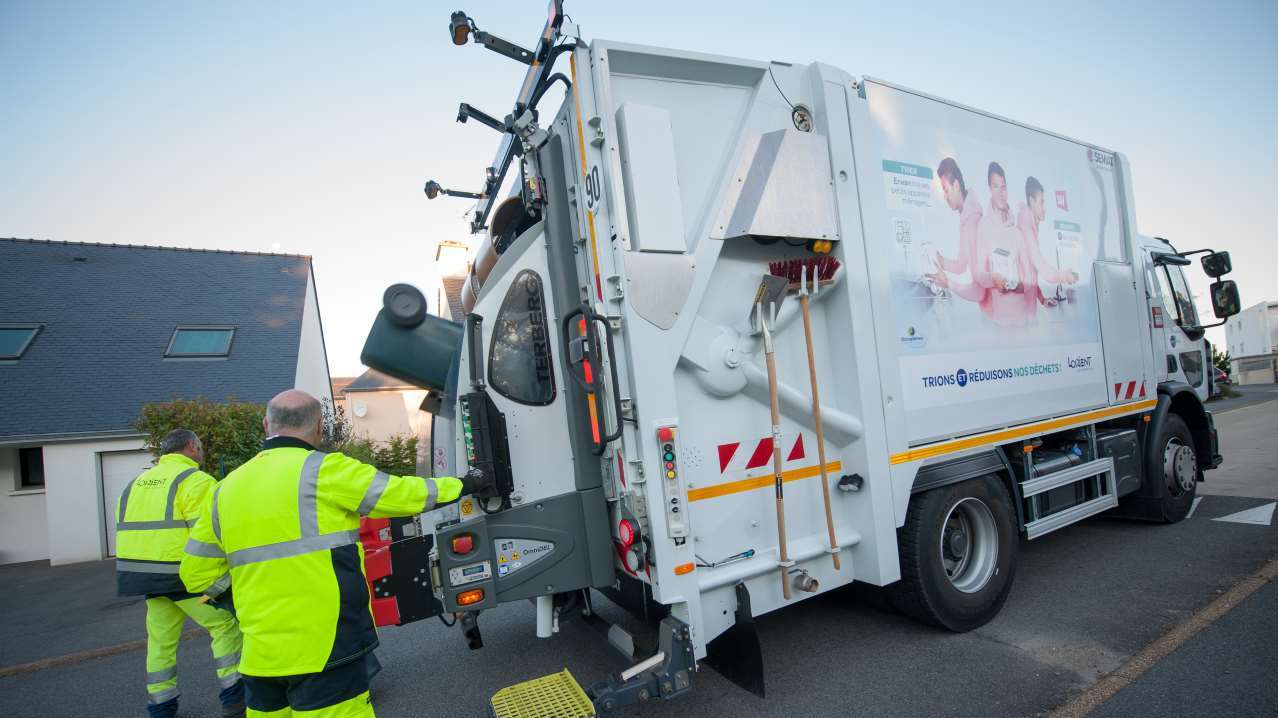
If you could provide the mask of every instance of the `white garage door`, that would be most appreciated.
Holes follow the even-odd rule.
[[[120,451],[99,453],[102,480],[103,514],[108,556],[115,556],[116,512],[118,499],[124,488],[135,478],[153,464],[152,456],[146,451]]]

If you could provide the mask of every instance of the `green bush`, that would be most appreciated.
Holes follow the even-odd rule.
[[[262,424],[265,406],[238,402],[220,403],[199,398],[194,400],[175,399],[167,402],[144,405],[133,427],[145,435],[145,448],[158,458],[160,441],[170,431],[177,428],[186,428],[195,432],[203,443],[205,454],[203,469],[217,478],[221,478],[251,458],[260,450],[264,435]]]
[[[411,435],[398,435],[390,437],[385,444],[361,437],[354,437],[334,446],[333,450],[374,466],[386,473],[399,476],[416,475],[418,437]]]

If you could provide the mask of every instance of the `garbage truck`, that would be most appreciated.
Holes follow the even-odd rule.
[[[908,616],[951,631],[970,631],[995,617],[1013,585],[1019,545],[1100,513],[1162,523],[1184,519],[1204,475],[1222,462],[1208,398],[1213,378],[1211,354],[1185,270],[1197,255],[1218,321],[1239,311],[1227,252],[1183,250],[1137,229],[1129,161],[1117,152],[832,65],[742,59],[584,38],[555,0],[533,50],[483,30],[462,11],[451,15],[451,41],[481,45],[528,67],[512,109],[500,117],[462,102],[457,119],[499,134],[499,148],[477,188],[452,190],[430,180],[426,195],[471,198],[474,257],[462,292],[463,322],[432,315],[416,287],[392,285],[363,348],[363,363],[430,390],[423,408],[434,414],[430,469],[440,476],[482,470],[489,488],[416,518],[366,525],[367,564],[374,615],[382,626],[437,616],[457,618],[469,647],[482,647],[482,612],[513,600],[536,604],[535,635],[549,638],[562,620],[602,621],[591,607],[601,595],[642,619],[643,631],[601,626],[620,656],[618,671],[579,682],[566,672],[507,688],[492,698],[492,715],[539,715],[538,701],[567,701],[582,716],[691,691],[703,662],[760,696],[766,689],[754,619],[859,581],[880,588]],[[539,104],[554,85],[563,89],[557,108]]]

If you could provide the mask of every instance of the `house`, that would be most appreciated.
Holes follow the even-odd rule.
[[[0,404],[6,408],[0,415],[0,563],[49,559],[54,565],[113,556],[116,500],[124,486],[153,462],[133,424],[142,405],[178,397],[263,403],[279,391],[295,386],[331,402],[330,381],[311,259],[305,256],[139,246],[0,239]]]
[[[1226,336],[1228,349],[1231,359],[1231,377],[1236,384],[1274,383],[1278,377],[1278,302],[1261,302],[1244,310],[1226,322]]]
[[[451,240],[442,240],[437,246],[435,258],[435,269],[438,282],[428,302],[428,309],[438,316],[455,321],[464,321],[465,315],[461,300],[461,291],[470,271],[469,250],[466,244]]]
[[[353,435],[383,443],[393,436],[413,435],[418,437],[418,463],[420,467],[430,450],[431,415],[420,408],[427,394],[426,390],[372,369],[368,369],[343,389],[346,417]]]
[[[358,377],[348,376],[346,377],[331,377],[331,391],[333,399],[333,407],[335,411],[339,410],[348,414],[345,403],[345,396],[342,390]]]

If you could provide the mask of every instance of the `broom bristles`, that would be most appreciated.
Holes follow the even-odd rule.
[[[823,282],[832,279],[840,266],[839,260],[833,257],[825,256],[774,261],[769,263],[769,274],[782,277],[792,284],[798,284],[805,269],[811,282],[811,276],[815,270],[816,280]]]

